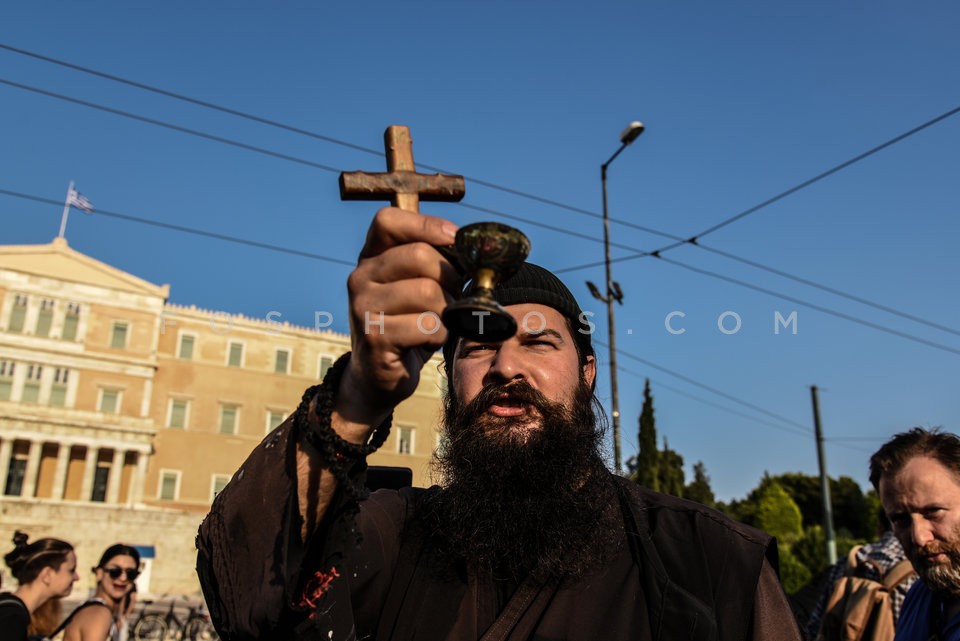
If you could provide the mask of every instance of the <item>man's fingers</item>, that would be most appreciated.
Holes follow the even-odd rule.
[[[418,311],[418,312],[391,316],[371,314],[353,330],[364,333],[368,345],[392,345],[397,347],[396,352],[401,354],[411,348],[424,348],[432,350],[442,346],[447,336],[447,331],[441,322],[438,313],[431,311]]]
[[[415,213],[391,207],[379,210],[370,226],[364,246],[360,253],[360,259],[378,255],[392,247],[408,243],[422,242],[427,244],[440,246],[453,244],[457,228],[455,224],[445,219],[428,215]]]
[[[362,267],[358,268],[364,278],[374,283],[387,283],[419,278],[426,278],[439,282],[441,286],[449,291],[459,293],[462,278],[455,268],[434,246],[420,242],[405,244],[388,249],[382,253],[365,261]]]
[[[441,312],[452,298],[448,293],[444,291],[436,281],[424,278],[422,279],[411,279],[387,285],[376,285],[371,289],[357,296],[353,304],[355,310],[367,310],[374,314],[383,313],[387,315],[396,315],[421,311]]]

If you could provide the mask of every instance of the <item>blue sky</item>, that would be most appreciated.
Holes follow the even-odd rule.
[[[817,473],[809,386],[818,385],[830,474],[853,476],[866,490],[866,458],[886,437],[915,424],[959,429],[960,407],[956,390],[960,350],[960,304],[957,299],[960,114],[951,116],[700,239],[706,250],[687,245],[663,254],[665,259],[628,257],[672,242],[639,227],[686,239],[960,106],[958,3],[817,2],[633,2],[341,3],[5,2],[0,11],[0,43],[270,119],[321,135],[334,142],[258,124],[0,48],[0,78],[307,161],[284,160],[0,83],[0,189],[62,202],[69,180],[101,210],[265,243],[334,259],[324,261],[146,225],[110,215],[72,213],[66,235],[72,247],[153,282],[171,284],[171,301],[310,325],[317,310],[333,314],[335,330],[346,331],[344,282],[377,204],[339,201],[338,170],[383,171],[382,132],[391,123],[411,126],[417,162],[468,176],[465,204],[426,204],[423,209],[461,224],[490,219],[515,224],[532,238],[532,260],[563,274],[606,338],[606,307],[591,299],[583,281],[603,282],[600,165],[617,149],[619,132],[632,120],[643,120],[648,130],[610,166],[608,178],[614,273],[626,296],[616,316],[624,458],[634,453],[644,377],[651,378],[659,433],[692,464],[703,460],[719,498],[743,497],[766,471]],[[61,206],[0,194],[0,243],[46,244],[58,233]],[[949,328],[946,332],[726,258],[708,249],[728,253]],[[774,332],[776,313],[797,315],[797,331]],[[718,316],[737,314],[741,330],[727,335],[717,328]],[[600,348],[601,401],[609,402],[607,356]],[[704,274],[718,274],[795,299],[784,299]],[[684,334],[671,334],[663,324],[671,312],[685,313],[673,321]],[[539,197],[528,199],[477,181]]]

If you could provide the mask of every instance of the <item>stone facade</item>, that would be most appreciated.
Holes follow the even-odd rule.
[[[55,536],[76,543],[82,569],[94,564],[103,548],[118,541],[141,546],[151,557],[141,588],[152,593],[196,593],[193,544],[197,526],[212,500],[256,444],[295,409],[305,388],[316,383],[327,367],[350,347],[347,335],[169,303],[169,285],[156,286],[71,249],[63,238],[46,245],[0,246],[0,515],[0,552],[18,528],[36,536]],[[418,391],[396,410],[391,436],[370,464],[411,468],[414,485],[429,485],[429,460],[435,446],[443,378],[438,355],[425,367]]]

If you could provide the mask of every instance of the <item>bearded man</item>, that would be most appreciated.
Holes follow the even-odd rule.
[[[453,641],[600,640],[799,640],[800,634],[776,574],[776,545],[769,535],[734,522],[703,506],[652,492],[612,474],[604,464],[593,394],[596,371],[590,324],[569,290],[549,271],[528,263],[495,290],[498,299],[517,321],[519,333],[504,341],[476,342],[422,330],[423,313],[439,314],[460,293],[458,273],[435,247],[453,244],[456,227],[448,221],[388,207],[375,216],[357,267],[348,279],[353,351],[338,361],[320,385],[307,391],[297,412],[258,447],[220,494],[200,529],[198,568],[206,599],[221,636],[230,641],[262,639]],[[392,408],[415,390],[422,365],[442,346],[448,382],[444,416],[444,443],[435,457],[442,485],[428,489],[381,490],[367,496],[363,489],[366,456],[386,438]],[[368,332],[370,318],[380,319]]]
[[[960,439],[954,434],[919,428],[895,435],[876,452],[870,459],[870,480],[879,495],[894,532],[920,578],[909,591],[902,606],[896,634],[896,641],[960,641]]]

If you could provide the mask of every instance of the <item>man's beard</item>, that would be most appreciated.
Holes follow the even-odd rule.
[[[921,580],[935,593],[942,598],[952,599],[960,597],[960,526],[953,531],[951,538],[947,541],[937,541],[921,547],[909,546],[909,557]],[[946,562],[930,564],[923,559],[925,555],[942,553],[948,557]]]
[[[442,479],[442,487],[423,510],[425,525],[433,544],[456,562],[503,579],[519,581],[528,574],[538,581],[577,577],[596,569],[613,548],[619,513],[615,486],[600,454],[601,432],[596,428],[590,388],[581,380],[569,408],[551,401],[525,381],[487,386],[469,403],[464,405],[449,393],[445,403],[445,431],[448,441],[435,456],[434,464]],[[527,406],[524,417],[499,417],[486,412],[502,393],[508,392],[512,400]],[[530,418],[532,408],[538,416]]]

